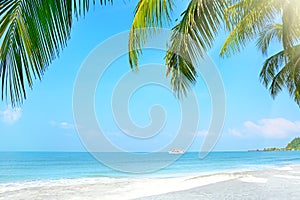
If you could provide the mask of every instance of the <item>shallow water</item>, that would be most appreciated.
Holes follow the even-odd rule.
[[[186,153],[180,157],[177,161],[165,168],[152,173],[140,174],[134,174],[119,172],[108,167],[99,162],[92,156],[88,153],[42,152],[5,152],[0,153],[0,183],[4,183],[36,181],[46,181],[68,179],[93,180],[93,178],[99,178],[96,180],[109,181],[114,181],[119,178],[125,178],[130,179],[144,177],[175,177],[183,175],[190,175],[194,174],[201,175],[223,172],[251,170],[263,169],[273,167],[294,164],[300,164],[300,152],[296,151],[288,152],[212,152],[204,159],[199,159],[199,153]],[[157,153],[157,160],[122,160],[122,153],[102,153],[111,158],[120,165],[143,166],[158,164],[163,161],[172,158],[173,155],[166,153]]]

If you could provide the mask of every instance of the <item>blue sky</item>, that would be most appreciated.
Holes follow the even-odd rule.
[[[41,82],[37,80],[34,85],[33,90],[29,90],[27,99],[21,108],[13,109],[5,102],[0,102],[0,151],[86,151],[81,143],[74,125],[72,109],[72,101],[73,87],[79,69],[83,61],[96,46],[113,35],[129,29],[133,18],[135,1],[116,3],[112,6],[101,7],[97,5],[95,10],[91,10],[84,19],[74,22],[71,38],[68,43],[68,47],[64,49],[58,58],[50,65]],[[218,68],[222,77],[226,92],[226,118],[222,135],[214,150],[219,151],[246,150],[274,146],[283,147],[293,138],[300,135],[300,109],[285,90],[274,101],[259,81],[259,74],[264,58],[252,42],[242,52],[229,58],[224,59],[217,56],[227,33],[221,33],[217,39],[213,48],[208,52]],[[113,122],[109,108],[102,102],[107,102],[115,83],[121,75],[130,71],[127,57],[125,56],[119,59],[111,66],[98,86],[96,93],[96,108],[98,120],[103,123],[105,134],[115,143],[130,151],[150,151],[169,142],[177,128],[180,121],[180,113],[177,100],[170,92],[162,88],[146,87],[134,95],[129,103],[129,107],[133,121],[141,126],[149,124],[148,111],[150,106],[157,103],[162,104],[168,113],[168,117],[165,128],[155,140],[155,143],[134,141],[121,135],[120,131]],[[209,93],[202,78],[200,76],[194,90],[196,91],[200,107],[200,124],[197,137],[189,149],[192,151],[199,150],[209,125],[211,114],[211,105]],[[163,64],[164,53],[159,51],[145,51],[140,63],[157,62]],[[186,6],[184,2],[179,1],[173,13],[173,19],[176,19]],[[280,49],[280,46],[275,44],[271,51],[275,52]]]

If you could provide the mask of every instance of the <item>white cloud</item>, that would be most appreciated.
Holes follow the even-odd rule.
[[[59,124],[60,128],[65,129],[72,129],[75,127],[73,125],[66,122],[62,122]]]
[[[206,130],[199,130],[196,134],[196,136],[206,136],[208,133],[208,131]]]
[[[22,109],[20,108],[14,108],[10,105],[8,105],[6,109],[1,111],[0,109],[0,111],[1,121],[8,124],[13,124],[19,120],[21,118],[22,114]]]
[[[209,132],[208,130],[204,129],[200,130],[199,129],[196,133],[192,132],[191,131],[191,135],[202,137],[209,136],[211,136],[215,134],[214,132]]]
[[[300,121],[292,121],[282,118],[271,118],[269,119],[262,119],[257,122],[248,121],[244,122],[242,127],[238,129],[229,129],[228,132],[233,135],[241,137],[246,136],[257,136],[257,135],[268,138],[283,138],[297,134],[300,135]]]
[[[62,122],[51,121],[50,124],[55,127],[58,127],[62,129],[74,129],[74,125],[67,122],[62,121]]]

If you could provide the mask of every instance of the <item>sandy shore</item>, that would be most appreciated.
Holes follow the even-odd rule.
[[[286,167],[257,171],[229,173],[225,173],[203,176],[190,176],[174,178],[157,178],[115,179],[103,182],[103,179],[85,179],[84,180],[77,179],[66,182],[58,181],[53,181],[49,183],[32,182],[19,185],[9,184],[0,186],[0,199],[94,199],[99,199],[103,200],[110,199],[124,199],[153,200],[164,199],[168,200],[181,199],[271,199],[300,199],[300,166],[288,166]]]
[[[282,200],[286,199],[293,200],[300,200],[300,166],[290,166],[288,167],[284,167],[261,171],[257,171],[238,173],[233,173],[232,176],[236,177],[230,180],[222,181],[216,183],[194,188],[187,190],[174,192],[153,196],[135,199],[138,200],[176,200],[187,199],[192,200],[207,199],[250,200]]]

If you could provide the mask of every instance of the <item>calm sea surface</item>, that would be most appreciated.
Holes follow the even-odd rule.
[[[169,166],[156,172],[145,174],[135,175],[116,171],[102,164],[95,159],[88,153],[81,153],[25,152],[4,152],[0,153],[0,183],[20,182],[29,181],[43,181],[68,179],[97,178],[122,178],[155,177],[169,177],[192,174],[198,174],[202,175],[222,172],[248,170],[258,170],[273,167],[278,167],[287,165],[300,164],[300,151],[289,152],[212,152],[204,159],[199,159],[198,153],[186,153],[175,162]],[[136,165],[148,165],[153,164],[153,161],[142,160],[142,162],[132,161],[127,161]],[[159,153],[160,159],[154,162],[159,162],[172,156],[167,153]],[[114,160],[118,156],[122,157],[122,154],[106,153],[107,156],[114,155]],[[126,165],[129,163],[121,163]]]

